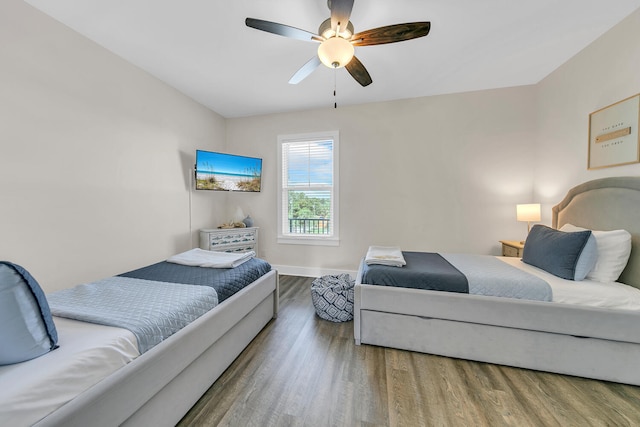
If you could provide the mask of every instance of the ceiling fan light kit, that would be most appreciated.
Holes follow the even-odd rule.
[[[341,68],[348,64],[353,58],[355,50],[353,45],[347,40],[338,36],[334,36],[320,43],[318,50],[318,56],[323,64],[330,68]]]
[[[354,46],[366,46],[398,42],[426,36],[430,29],[430,22],[418,22],[392,25],[368,30],[354,35],[354,28],[350,20],[354,0],[328,0],[328,6],[331,12],[330,18],[323,21],[317,34],[279,23],[252,18],[246,18],[245,23],[248,27],[283,36],[307,41],[320,42],[316,56],[303,65],[288,82],[292,84],[297,84],[313,72],[321,63],[330,68],[340,68],[345,67],[352,77],[362,86],[366,86],[372,83],[372,79],[363,64],[354,56],[355,52]]]

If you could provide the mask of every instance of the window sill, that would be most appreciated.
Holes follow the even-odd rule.
[[[338,238],[327,238],[307,236],[294,237],[284,236],[278,236],[277,241],[278,244],[306,245],[323,246],[339,246],[340,242]]]

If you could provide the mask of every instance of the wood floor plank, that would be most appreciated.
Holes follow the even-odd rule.
[[[315,314],[310,295],[311,277],[280,276],[280,311],[277,319],[270,322],[180,422],[178,426],[420,426],[640,426],[640,387],[618,384],[366,345],[356,346],[353,341],[353,322],[335,323],[322,320]]]
[[[494,410],[486,412],[494,412],[502,422],[496,422],[496,425],[531,427],[543,424],[537,413],[532,418],[526,414],[531,411],[532,406],[529,401],[521,401],[506,382],[504,372],[499,366],[485,363],[477,363],[469,362],[464,365],[474,369],[478,383],[476,390],[480,390],[484,391],[485,405]]]
[[[387,402],[388,399],[385,363],[385,354],[384,350],[373,346],[354,346],[355,354],[359,356],[354,364],[357,372],[354,380],[357,391],[353,405],[357,408],[354,414],[356,419],[371,425],[387,425],[389,417]]]

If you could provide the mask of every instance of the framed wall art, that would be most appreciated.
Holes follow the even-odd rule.
[[[640,121],[640,93],[596,111],[589,115],[589,136],[588,169],[596,169],[640,162],[640,134],[637,129]]]

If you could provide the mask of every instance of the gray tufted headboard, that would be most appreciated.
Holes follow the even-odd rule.
[[[621,282],[640,289],[640,176],[635,177],[616,177],[604,178],[586,182],[571,189],[560,203],[553,207],[553,227],[558,228],[567,223],[586,228],[597,230],[605,230],[624,229],[632,234],[632,249],[629,261],[619,280]]]

